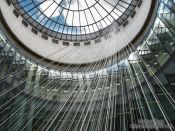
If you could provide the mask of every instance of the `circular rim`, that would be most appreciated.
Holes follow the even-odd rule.
[[[124,23],[127,19],[132,13],[136,6],[139,0],[118,0],[115,5],[110,5],[110,7],[113,6],[111,10],[108,11],[100,4],[105,1],[109,5],[110,3],[106,0],[94,0],[95,2],[94,4],[82,10],[72,10],[68,8],[63,7],[60,3],[60,7],[59,5],[56,0],[49,0],[50,4],[51,5],[44,5],[43,12],[42,9],[38,6],[46,2],[46,0],[34,0],[22,4],[23,1],[17,0],[12,0],[13,5],[22,17],[37,30],[46,35],[60,40],[75,41],[86,41],[90,40],[95,39],[104,35],[106,31],[110,29],[110,26],[115,24],[116,27],[119,26]],[[101,6],[102,9],[103,7],[103,11],[105,10],[107,14],[103,14],[99,20],[95,20],[94,14],[95,15],[97,12],[100,16],[100,13],[98,12],[98,8],[102,13],[105,13],[100,10],[96,5]],[[86,11],[88,11],[91,15],[92,16],[94,21],[92,23],[88,23],[88,19],[90,19],[90,16],[87,17]],[[79,24],[74,24],[75,20],[73,17],[76,14],[80,15],[79,16]],[[61,13],[56,17],[52,17],[55,12],[56,12],[58,8],[61,9]],[[45,13],[48,9],[52,7],[53,8],[53,4],[58,4],[58,6],[53,9],[49,11],[51,12],[49,13]],[[71,17],[72,19],[72,25],[67,23],[66,23]],[[62,16],[62,12],[67,12],[67,15],[63,15]],[[120,12],[121,14],[117,16],[116,11]],[[74,15],[69,17],[71,11]],[[36,5],[36,1],[40,1],[40,3]],[[67,19],[63,22],[63,16]],[[84,20],[84,25],[80,22]],[[91,11],[93,8],[94,12]],[[86,20],[83,18],[86,17]],[[80,19],[81,17],[82,15],[82,19]],[[35,14],[38,13],[38,15]],[[82,0],[85,1],[87,0]],[[112,1],[114,0],[109,0]],[[38,18],[41,17],[43,18]],[[96,9],[96,13],[95,12]]]

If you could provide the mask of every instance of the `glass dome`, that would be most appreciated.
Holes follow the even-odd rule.
[[[15,6],[18,11],[25,19],[28,22],[32,25],[38,30],[54,38],[68,40],[75,40],[79,41],[93,39],[99,37],[102,33],[104,29],[113,23],[117,26],[121,25],[130,15],[134,9],[138,1],[139,0],[34,0],[30,1],[26,0],[12,0]]]

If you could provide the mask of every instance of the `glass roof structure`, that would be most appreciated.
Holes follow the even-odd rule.
[[[1,18],[0,31],[0,131],[117,131],[171,131],[175,130],[175,57],[175,0],[144,0],[139,2],[138,7],[128,20],[121,25],[119,33],[111,32],[111,39],[97,38],[102,41],[86,47],[82,46],[78,48],[72,46],[60,48],[61,44],[55,44],[48,40],[41,39],[41,32],[36,35],[32,33],[31,27],[35,22],[44,29],[51,32],[55,31],[45,27],[46,25],[39,23],[26,12],[23,7],[19,12],[23,10],[24,14],[22,18],[17,11],[19,1],[13,1],[16,8],[11,4],[12,0],[0,0],[0,13]],[[48,61],[46,57],[34,57],[20,47],[24,43],[31,45],[35,43],[37,49],[47,53],[51,56],[55,56],[55,53],[63,52],[56,56],[58,61]],[[60,64],[62,57],[69,61],[73,58],[74,52],[78,52],[79,56],[82,56],[80,50],[85,54],[89,55],[86,60],[93,59],[91,54],[95,57],[96,53],[100,55],[102,59],[97,60],[90,63],[83,63],[77,64],[64,62]],[[122,40],[126,41],[127,45],[118,51],[114,49],[114,53],[109,57],[105,57],[100,47],[109,47],[104,49],[111,52],[112,44],[118,47],[123,44]],[[113,27],[113,22],[98,31],[88,33],[93,34]],[[48,12],[43,15],[50,20],[52,15]],[[74,34],[72,34],[56,32],[58,34],[70,36]],[[70,25],[77,28],[81,26],[78,23]],[[74,12],[77,8],[69,7],[68,12],[72,10]],[[112,21],[117,22],[125,13],[117,19]],[[27,26],[24,25],[24,17],[27,22]],[[127,21],[129,24],[125,29],[124,27]],[[58,51],[48,50],[52,47]],[[87,51],[95,49],[95,53]],[[30,25],[28,24],[30,20],[34,20]],[[32,1],[34,4],[34,0],[22,0],[25,1]],[[59,4],[60,1],[51,1]],[[80,7],[85,10],[89,7]],[[55,11],[57,7],[50,9]],[[60,14],[54,16],[60,18]],[[65,22],[65,28],[69,23]],[[133,39],[131,35],[138,37]],[[137,16],[133,16],[137,11]],[[66,42],[72,44],[75,42]],[[27,15],[31,17],[27,19]],[[78,36],[84,35],[80,33]],[[67,18],[63,15],[62,18]]]
[[[27,22],[31,24],[34,28],[43,33],[54,38],[65,40],[76,41],[83,41],[87,40],[94,39],[102,35],[107,28],[109,30],[108,26],[113,25],[118,26],[122,24],[130,15],[136,6],[138,1],[139,0],[11,0],[17,10]]]

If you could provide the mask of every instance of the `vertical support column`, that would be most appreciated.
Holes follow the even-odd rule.
[[[0,66],[0,77],[4,77],[6,72],[8,68],[8,65],[7,67],[6,63],[10,56],[9,55],[11,48],[12,47],[6,44],[8,43],[6,43],[3,49],[3,54],[0,55],[3,57],[3,61]]]
[[[35,105],[34,101],[33,100],[30,104],[29,116],[28,116],[27,120],[27,124],[26,131],[32,131],[33,127],[33,119],[35,118],[33,118],[35,110],[34,111]]]
[[[20,109],[15,115],[16,116],[15,121],[16,119],[15,124],[16,125],[18,126],[16,128],[15,131],[20,131],[22,127],[23,123],[24,125],[25,119],[24,120],[22,119],[26,116],[24,116],[25,111],[25,107],[26,99],[25,99],[19,104],[21,104]],[[9,128],[11,128],[10,126]]]
[[[25,88],[25,92],[28,93],[33,93],[34,85],[33,81],[35,80],[36,76],[36,74],[35,74],[37,70],[38,69],[34,66],[30,66],[29,73],[28,74],[26,83]]]
[[[28,122],[26,129],[28,131],[32,131],[33,127],[33,119],[35,118],[33,118],[35,110],[34,111],[35,105],[35,101],[31,101],[30,104],[30,106],[29,115],[27,119],[27,124]],[[34,67],[33,74],[35,74],[33,77],[34,82],[33,87],[29,86],[29,87],[34,89],[32,91],[33,95],[37,95],[38,97],[39,93],[38,95],[39,87],[39,80],[40,76],[38,72],[37,74],[38,68],[36,67]],[[30,81],[32,79],[31,77]]]
[[[40,90],[39,83],[40,78],[40,74],[36,68],[36,72],[35,70],[36,73],[34,83],[33,93],[37,95],[39,95],[38,92]]]

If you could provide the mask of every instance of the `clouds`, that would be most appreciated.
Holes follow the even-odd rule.
[[[88,2],[85,0],[63,0],[61,3],[61,0],[48,0],[44,2],[39,6],[39,7],[42,12],[48,17],[50,18],[55,17],[59,17],[57,16],[61,15],[66,18],[66,22],[68,25],[77,26],[84,26],[95,23],[99,21],[105,17],[108,13],[107,11],[98,4],[97,4],[95,0],[89,0]],[[108,11],[112,10],[113,7],[110,7],[106,2],[102,0],[101,5],[105,6],[105,7]],[[39,0],[37,1],[41,2],[44,0]],[[63,9],[60,7],[66,8],[62,10]],[[59,6],[60,3],[61,7]],[[91,7],[90,8],[90,9],[87,8]],[[103,26],[105,26],[104,24]]]
[[[72,30],[72,34],[75,30],[74,31],[74,27],[76,27],[78,35],[80,33],[90,33],[95,32],[110,25],[113,21],[117,19],[122,15],[121,11],[125,11],[126,10],[128,5],[126,5],[127,2],[132,0],[123,0],[122,2],[118,0],[107,0],[109,1],[104,0],[100,0],[97,2],[96,0],[33,0],[35,4],[36,2],[37,1],[39,10],[44,14],[44,15],[40,15],[41,22],[49,20],[51,20],[57,23],[62,24],[66,26],[68,26],[63,29],[66,29],[72,26]],[[55,28],[60,28],[58,31],[64,28],[63,27],[56,24]],[[50,19],[44,19],[44,16],[48,16],[46,17]],[[71,32],[71,31],[67,30],[69,31],[66,33]],[[123,7],[121,6],[123,3]],[[43,22],[46,23],[48,22]]]
[[[58,4],[53,0],[48,0],[46,1],[41,4],[40,5],[39,7],[44,14],[48,17],[56,17],[60,15],[59,8],[58,9]],[[59,2],[61,0],[55,0]],[[40,1],[42,0],[38,0]]]

